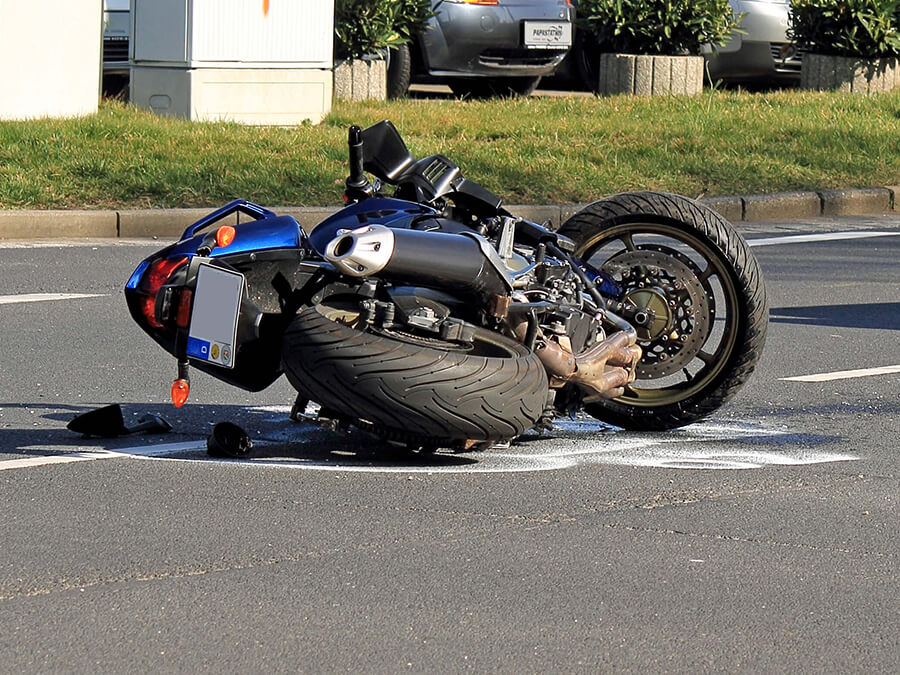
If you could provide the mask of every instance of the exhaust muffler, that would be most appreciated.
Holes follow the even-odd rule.
[[[458,234],[394,228],[378,225],[368,225],[350,231],[343,230],[326,245],[325,258],[344,274],[357,277],[371,276],[449,291],[472,292],[487,300],[506,295],[512,290],[512,283],[503,261],[486,240],[474,233]]]

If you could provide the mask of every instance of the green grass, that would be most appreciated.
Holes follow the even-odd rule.
[[[708,91],[696,98],[536,98],[496,101],[410,100],[383,103],[339,104],[321,125],[290,128],[257,128],[231,124],[191,123],[165,119],[114,102],[103,103],[98,116],[61,121],[0,122],[0,208],[126,208],[212,206],[239,196],[270,205],[329,205],[339,203],[346,166],[346,126],[392,119],[417,157],[439,152],[456,160],[467,176],[501,195],[507,203],[567,203],[588,201],[613,192],[643,188],[673,191],[693,196],[900,184],[900,92],[869,98],[844,94],[789,91],[763,93]]]

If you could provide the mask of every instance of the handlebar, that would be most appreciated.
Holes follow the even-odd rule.
[[[369,184],[364,174],[363,165],[363,147],[362,132],[360,127],[354,125],[349,128],[348,138],[349,160],[349,175],[346,181],[346,187],[351,188],[360,189],[364,188]]]

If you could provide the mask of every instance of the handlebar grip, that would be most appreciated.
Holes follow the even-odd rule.
[[[368,182],[364,175],[363,162],[363,145],[362,132],[359,126],[354,125],[349,128],[348,138],[349,160],[349,175],[346,183],[348,187],[360,188],[365,186]]]

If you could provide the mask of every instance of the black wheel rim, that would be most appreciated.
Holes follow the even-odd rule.
[[[637,380],[613,401],[630,406],[656,408],[680,403],[716,385],[726,371],[734,356],[742,325],[739,288],[730,264],[716,245],[697,233],[673,223],[623,222],[599,232],[580,247],[578,254],[589,266],[612,275],[623,289],[622,299],[633,308],[653,310],[645,327],[638,327],[638,343],[645,352],[639,365]],[[644,276],[635,278],[635,271],[642,271]]]

